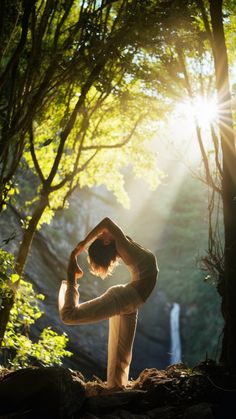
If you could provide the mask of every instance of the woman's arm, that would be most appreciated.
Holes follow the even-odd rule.
[[[98,224],[96,225],[86,237],[84,241],[85,244],[87,244],[91,241],[95,239],[100,235],[103,233],[109,233],[112,237],[115,240],[119,240],[126,239],[124,234],[120,227],[108,217],[106,217]]]
[[[85,239],[80,242],[76,247],[75,250],[77,249],[76,255],[77,255],[83,251],[86,245],[87,245],[92,241],[98,237],[103,233],[108,233],[110,234],[112,239],[117,240],[126,240],[126,238],[123,232],[118,225],[113,222],[110,218],[106,217],[91,230],[85,238]]]
[[[85,250],[85,246],[89,243],[95,239],[104,232],[109,234],[114,241],[115,239],[117,250],[120,253],[125,245],[123,244],[128,242],[123,232],[118,225],[113,222],[110,218],[106,217],[91,230],[83,241],[80,242],[72,252],[70,258],[68,266],[67,273],[69,281],[73,281],[82,277],[83,276],[83,272],[79,265],[77,260],[77,256]]]
[[[86,237],[83,241],[78,244],[75,250],[77,256],[84,250],[85,246],[98,237],[104,233],[108,235],[108,238],[115,240],[116,246],[117,251],[124,262],[128,264],[132,263],[130,251],[130,242],[120,227],[113,221],[109,217],[105,217],[102,221],[95,226]]]
[[[75,250],[73,250],[70,256],[70,257],[67,269],[67,280],[71,283],[73,284],[76,283],[76,280],[81,278],[83,276],[83,272],[78,263],[77,260],[75,253]]]

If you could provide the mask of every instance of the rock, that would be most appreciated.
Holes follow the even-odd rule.
[[[6,419],[14,417],[24,419],[104,419],[235,419],[235,399],[236,377],[218,369],[212,370],[210,375],[188,369],[182,364],[175,364],[165,370],[160,371],[154,368],[144,370],[135,382],[131,382],[126,389],[112,392],[106,386],[106,382],[96,379],[86,383],[80,372],[58,367],[36,368],[27,368],[14,372],[4,369],[0,369],[0,417]]]
[[[4,377],[0,382],[0,415],[11,415],[30,418],[43,418],[47,417],[54,418],[71,418],[75,413],[79,411],[85,399],[85,387],[83,382],[78,375],[73,374],[69,370],[64,368],[44,367],[38,368],[25,368],[9,374]]]
[[[90,413],[99,414],[107,414],[114,410],[122,408],[123,409],[131,410],[135,407],[138,408],[138,406],[146,392],[141,390],[127,390],[123,391],[118,391],[113,393],[89,397],[85,403],[83,409]]]
[[[161,407],[153,409],[149,411],[147,411],[147,414],[148,418],[153,419],[161,418],[162,419],[177,419],[178,416],[176,412],[176,408],[172,406],[163,406],[165,407]]]
[[[117,410],[119,411],[115,411],[111,414],[105,415],[101,418],[106,419],[149,419],[149,417],[145,414],[134,414],[126,410]]]
[[[188,407],[185,411],[184,415],[184,419],[200,419],[198,418],[205,419],[214,419],[214,414],[213,416],[212,408],[211,404],[207,403],[198,403],[198,404]]]

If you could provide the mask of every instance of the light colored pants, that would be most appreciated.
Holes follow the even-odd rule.
[[[128,381],[129,369],[132,357],[132,350],[137,321],[138,308],[144,303],[134,287],[130,283],[126,285],[117,285],[110,288],[98,298],[79,304],[79,299],[78,286],[62,281],[59,294],[59,311],[62,321],[67,324],[74,325],[97,322],[102,320],[109,319],[108,359],[107,372],[107,383],[108,387],[121,386],[126,386]]]

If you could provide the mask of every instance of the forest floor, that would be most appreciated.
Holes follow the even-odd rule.
[[[182,364],[175,364],[164,370],[150,369],[144,369],[136,380],[132,381],[126,389],[109,392],[105,389],[105,384],[96,377],[91,381],[86,382],[80,372],[60,367],[36,368],[27,368],[12,372],[4,368],[0,369],[0,418],[32,418],[37,419],[41,418],[122,419],[147,419],[151,418],[170,419],[232,419],[236,417],[236,376],[229,373],[212,361],[206,361],[191,369]]]

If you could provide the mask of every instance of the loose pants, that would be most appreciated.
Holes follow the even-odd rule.
[[[71,284],[66,281],[62,281],[59,294],[59,311],[62,321],[67,324],[74,325],[97,322],[102,320],[109,319],[108,359],[107,372],[107,383],[108,387],[121,386],[126,386],[128,381],[129,369],[132,357],[132,349],[136,329],[138,309],[143,303],[143,301],[136,290],[130,283],[125,285],[117,285],[110,288],[103,294],[99,297],[83,303],[79,304],[79,299],[78,286]]]

